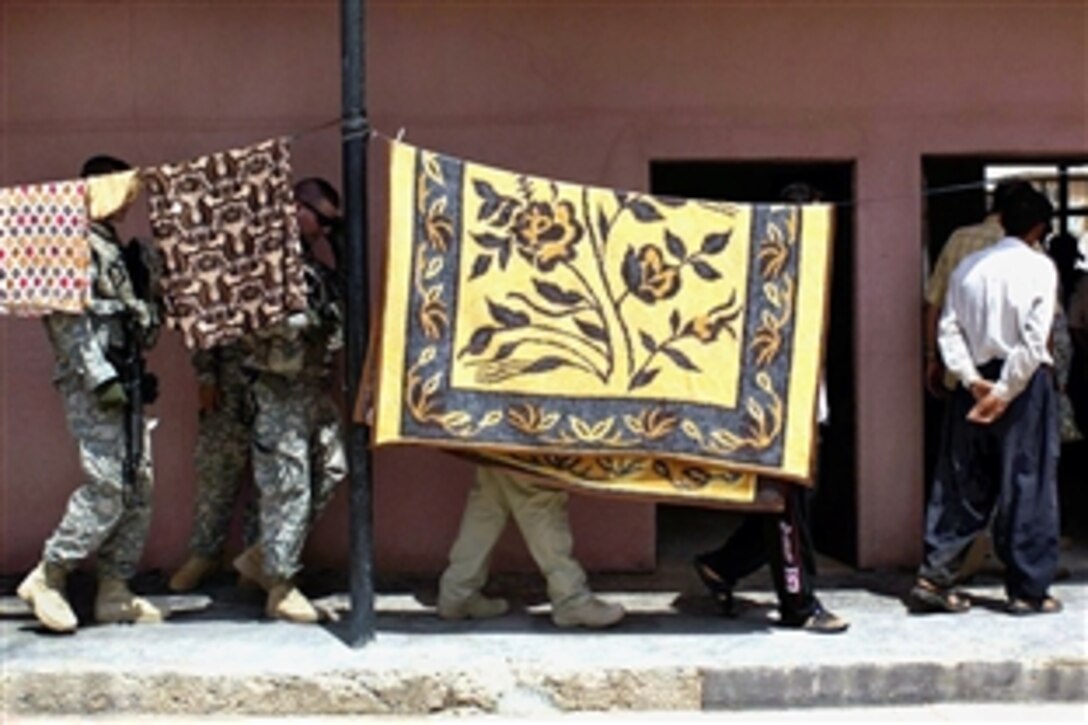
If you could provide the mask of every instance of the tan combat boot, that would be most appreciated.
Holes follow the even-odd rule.
[[[443,619],[450,620],[473,619],[484,619],[498,617],[506,614],[509,609],[508,600],[501,598],[489,598],[477,592],[464,601],[451,601],[439,598],[437,609],[438,616]]]
[[[246,580],[253,581],[268,593],[277,584],[276,580],[265,573],[263,567],[263,554],[260,544],[254,544],[233,560],[234,567],[241,575],[239,583],[241,587]]]
[[[134,594],[129,588],[125,580],[111,577],[100,578],[94,607],[95,619],[101,623],[111,623],[126,622],[146,624],[162,622],[165,617],[164,612],[147,600]]]
[[[298,590],[290,580],[278,580],[270,587],[266,607],[266,613],[268,617],[299,623],[315,623],[320,620],[319,614],[308,599]]]
[[[42,561],[28,575],[17,588],[17,594],[19,598],[31,605],[35,616],[44,627],[55,632],[74,632],[77,626],[77,619],[65,596],[65,588],[66,572],[62,567]]]
[[[217,560],[195,555],[191,555],[173,575],[168,582],[168,588],[172,591],[178,593],[188,592],[194,590],[206,576],[213,572],[217,566]]]
[[[554,624],[559,627],[566,628],[570,627],[605,628],[616,624],[625,617],[625,611],[621,605],[606,602],[596,597],[591,597],[580,603],[558,607],[553,607],[552,618]]]

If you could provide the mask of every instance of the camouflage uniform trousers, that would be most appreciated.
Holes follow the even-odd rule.
[[[253,408],[247,381],[240,377],[227,379],[220,385],[221,397],[219,408],[200,414],[195,455],[197,479],[192,532],[189,547],[191,554],[214,560],[221,555],[234,509],[242,484],[241,476],[249,460],[252,436]],[[244,538],[247,544],[255,542],[257,538],[256,512],[252,502],[245,510],[243,520]]]
[[[102,409],[94,394],[85,390],[78,379],[62,379],[57,385],[63,397],[69,427],[78,444],[81,469],[88,480],[72,494],[61,522],[44,546],[43,560],[68,569],[97,551],[99,576],[128,579],[135,575],[150,526],[153,479],[150,435],[151,421],[144,420],[143,456],[136,474],[137,495],[127,504],[124,495],[123,468],[126,453],[124,409]]]
[[[292,380],[264,373],[258,376],[252,387],[255,410],[253,433],[253,460],[254,476],[259,493],[260,531],[265,573],[276,578],[291,578],[301,567],[299,558],[309,530],[347,471],[340,412],[320,381]]]

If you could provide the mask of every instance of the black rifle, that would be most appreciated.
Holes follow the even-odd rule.
[[[143,457],[144,434],[143,397],[144,363],[142,352],[141,330],[135,315],[130,312],[123,315],[122,320],[124,335],[124,350],[118,361],[117,370],[126,396],[125,413],[125,458],[123,468],[123,499],[128,507],[132,507],[143,503],[138,478],[138,470]]]
[[[115,363],[126,397],[125,414],[125,458],[123,467],[124,501],[128,506],[142,504],[142,494],[138,482],[138,473],[144,453],[144,423],[143,406],[153,401],[157,394],[157,386],[146,372],[143,356],[144,334],[136,314],[130,310],[121,315],[125,348]],[[133,239],[121,249],[135,297],[150,304],[151,297],[150,282],[150,272],[142,258],[140,240]]]

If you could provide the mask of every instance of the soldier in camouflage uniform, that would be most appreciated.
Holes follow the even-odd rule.
[[[249,387],[249,376],[242,365],[246,352],[241,343],[233,343],[194,353],[192,359],[199,387],[199,423],[195,457],[197,478],[192,531],[189,546],[189,557],[169,581],[170,589],[178,592],[191,591],[219,564],[232,514],[242,485],[241,475],[249,459],[253,417],[253,409]],[[246,508],[244,536],[247,546],[255,542],[257,535],[256,514],[252,506]]]
[[[93,252],[91,307],[81,315],[54,313],[44,319],[56,360],[55,384],[62,396],[69,427],[76,440],[85,483],[72,494],[61,522],[44,545],[42,560],[18,587],[17,594],[31,605],[37,618],[48,630],[73,632],[78,623],[65,594],[65,575],[82,560],[97,552],[98,586],[94,609],[95,620],[102,622],[159,622],[165,613],[130,591],[126,582],[134,575],[147,536],[151,515],[152,469],[149,428],[145,419],[142,456],[136,467],[135,490],[126,495],[123,471],[126,459],[126,395],[119,368],[112,362],[125,353],[124,317],[131,314],[137,322],[142,347],[150,347],[157,333],[159,317],[156,305],[137,298],[121,244],[112,224],[124,218],[127,206],[104,221],[91,223],[89,241]],[[111,157],[97,156],[85,162],[82,175],[87,177],[127,170],[129,165]]]
[[[317,611],[291,581],[300,568],[300,555],[309,530],[347,471],[339,408],[329,394],[333,355],[344,343],[337,273],[314,257],[314,247],[323,239],[332,244],[332,235],[339,220],[339,197],[324,179],[304,179],[295,186],[308,292],[308,310],[292,314],[284,323],[247,341],[249,349],[243,365],[251,373],[254,411],[252,460],[259,497],[260,543],[248,549],[233,562],[241,574],[256,581],[269,592],[265,611],[269,616],[298,622],[317,622]]]

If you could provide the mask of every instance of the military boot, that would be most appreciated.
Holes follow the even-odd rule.
[[[245,580],[253,581],[268,593],[277,584],[276,580],[265,573],[263,567],[263,554],[260,544],[254,544],[233,560],[234,567],[241,575],[239,585],[242,586]]]
[[[566,628],[572,627],[605,628],[616,624],[625,617],[625,611],[621,605],[606,602],[596,597],[591,597],[581,602],[573,605],[553,607],[552,618],[554,624],[559,627]]]
[[[111,577],[102,577],[99,582],[94,608],[95,620],[101,623],[116,623],[121,622],[142,623],[160,623],[165,617],[164,612],[147,600],[134,594],[123,579]]]
[[[35,616],[44,627],[55,632],[74,632],[77,626],[77,619],[65,596],[66,571],[60,566],[41,561],[27,576],[16,589],[19,598],[31,605]]]
[[[311,603],[294,585],[290,580],[282,579],[275,581],[270,588],[266,605],[266,613],[268,617],[299,623],[316,623],[320,619],[319,614]]]
[[[216,559],[207,558],[192,554],[173,575],[168,582],[168,588],[172,591],[178,593],[188,592],[196,589],[202,580],[216,569],[218,563]]]

